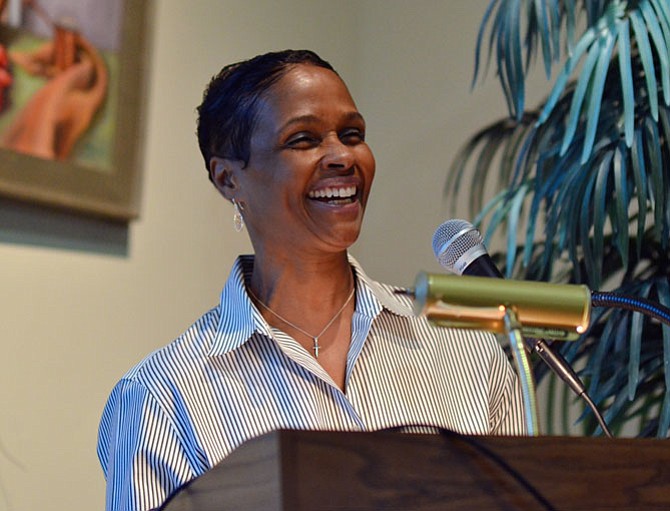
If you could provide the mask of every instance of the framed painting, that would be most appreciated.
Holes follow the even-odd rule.
[[[148,0],[0,0],[0,196],[50,207],[63,208],[73,212],[126,222],[137,217],[139,209],[143,102],[146,60]]]

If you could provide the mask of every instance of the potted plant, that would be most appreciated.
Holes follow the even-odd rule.
[[[506,250],[493,254],[508,277],[569,283],[583,283],[593,290],[608,290],[644,298],[666,306],[670,304],[668,237],[670,233],[670,3],[666,0],[491,0],[479,30],[474,72],[475,82],[483,73],[484,59],[495,68],[510,114],[473,135],[454,159],[445,185],[445,195],[454,197],[469,187],[472,217],[487,239],[503,234]],[[589,393],[615,433],[636,418],[635,435],[665,437],[670,427],[670,328],[635,311],[594,308],[591,328],[579,341],[558,346],[565,358],[580,368]],[[525,106],[525,77],[536,59],[543,64],[550,84],[545,101],[533,109]],[[586,434],[599,434],[597,423],[584,420]],[[538,380],[544,373],[538,367]]]

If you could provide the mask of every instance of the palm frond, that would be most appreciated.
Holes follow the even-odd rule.
[[[661,90],[666,106],[670,104],[670,9],[662,0],[592,2],[584,1],[584,9],[587,13],[587,29],[573,47],[576,3],[553,0],[527,0],[527,32],[525,36],[526,68],[522,68],[523,50],[518,42],[522,40],[520,27],[523,8],[521,0],[495,0],[489,5],[488,14],[497,9],[491,28],[489,48],[491,54],[495,42],[498,76],[508,104],[510,115],[519,120],[523,114],[525,87],[525,74],[539,46],[542,50],[545,73],[550,76],[551,68],[559,59],[561,52],[558,44],[564,20],[568,45],[567,56],[538,120],[541,125],[548,118],[571,77],[579,69],[578,88],[573,100],[562,150],[567,150],[581,122],[587,122],[586,135],[583,141],[582,162],[589,158],[592,148],[605,81],[615,48],[617,49],[620,86],[627,146],[631,146],[635,106],[634,69],[631,59],[639,59],[644,70],[645,90],[638,92],[647,96],[654,120],[658,121],[658,101],[657,68],[662,83]],[[477,43],[476,58],[477,63],[489,17],[481,25]],[[631,51],[631,28],[636,42],[634,55]],[[480,68],[477,64],[473,84]]]
[[[557,140],[564,140],[572,128],[566,124],[566,110],[580,101],[574,97],[580,95],[579,86],[566,86],[565,93],[555,104],[551,114],[543,123],[528,127],[528,120],[534,117],[538,119],[547,112],[526,112],[523,123],[506,125],[504,137],[493,137],[494,129],[487,133],[488,140],[479,139],[484,145],[478,148],[470,147],[475,154],[478,149],[487,157],[478,160],[476,181],[471,181],[471,204],[476,206],[473,216],[485,209],[495,220],[493,228],[505,225],[505,211],[510,211],[506,203],[512,195],[499,194],[495,207],[485,206],[484,198],[479,192],[492,169],[498,170],[498,189],[512,189],[530,182],[533,187],[524,187],[529,199],[526,229],[527,244],[537,235],[537,218],[543,216],[546,221],[545,233],[550,240],[554,235],[559,237],[558,249],[564,250],[569,233],[590,232],[595,234],[608,225],[617,235],[616,242],[625,265],[628,230],[628,211],[633,199],[637,210],[637,240],[650,219],[646,213],[651,210],[658,239],[668,239],[664,234],[670,232],[667,184],[668,179],[663,170],[670,162],[666,143],[670,129],[670,111],[664,107],[659,109],[660,126],[654,120],[649,109],[639,108],[630,150],[620,143],[626,139],[626,123],[622,123],[621,100],[625,83],[620,80],[611,81],[611,77],[619,74],[619,66],[613,65],[604,79],[610,84],[603,93],[600,112],[591,133],[595,133],[591,158],[585,161],[583,148],[587,134],[584,121],[577,123],[571,143],[566,147],[561,143],[557,150]],[[614,160],[616,178],[596,196],[601,197],[603,206],[594,226],[593,215],[583,216],[582,221],[589,223],[580,230],[576,228],[575,209],[560,206],[562,201],[580,191],[576,184],[582,175],[587,175],[605,151],[613,151],[618,147],[619,154]],[[464,160],[457,158],[459,170],[449,175],[461,182],[468,166]],[[491,166],[494,160],[490,156],[496,150],[504,151],[504,164]],[[574,261],[581,251],[580,245],[573,243],[571,253]],[[634,69],[642,69],[642,64],[636,58]],[[598,257],[600,243],[596,241],[594,254]],[[495,141],[495,146],[482,149],[486,143]],[[528,263],[527,254],[523,260]]]
[[[657,82],[653,57],[648,32],[641,14],[637,11],[631,11],[630,16],[631,24],[634,31],[640,58],[643,66],[647,89],[649,92],[648,99],[652,117],[656,122],[658,119],[658,98],[656,93],[657,87]]]
[[[634,111],[635,101],[633,85],[630,41],[629,30],[630,24],[628,19],[624,19],[618,26],[618,60],[622,89],[625,142],[630,148],[633,142],[634,120]]]
[[[480,68],[480,57],[487,28],[490,28],[488,47],[489,61],[494,51],[496,55],[497,73],[511,116],[519,120],[524,113],[525,89],[525,74],[540,46],[547,77],[551,72],[552,63],[560,58],[560,29],[562,18],[561,2],[557,0],[492,0],[487,9],[477,37],[473,85],[477,82]],[[525,11],[528,28],[524,37],[522,33],[523,11]],[[572,18],[569,23],[572,31],[575,24]],[[527,53],[524,59],[524,46]]]
[[[670,46],[666,37],[668,35],[667,28],[665,36],[661,27],[662,20],[656,14],[656,13],[648,0],[642,0],[639,5],[640,11],[644,20],[645,26],[654,44],[655,51],[657,60],[658,60],[661,73],[663,94],[666,106],[670,103],[670,69],[669,58]]]
[[[631,196],[629,193],[628,166],[628,161],[625,154],[625,149],[619,144],[616,148],[614,154],[613,166],[614,178],[614,206],[612,209],[612,219],[611,223],[614,234],[614,244],[617,249],[622,261],[622,267],[628,268],[629,231],[629,221],[628,212]],[[603,256],[602,251],[596,256],[598,260],[602,260]]]

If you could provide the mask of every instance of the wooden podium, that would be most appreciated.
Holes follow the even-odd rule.
[[[670,510],[670,444],[667,440],[548,437],[519,437],[461,436],[451,433],[431,435],[382,432],[367,433],[298,431],[275,431],[247,442],[214,468],[181,488],[161,509],[165,511],[234,511],[399,510],[423,511],[464,510]]]

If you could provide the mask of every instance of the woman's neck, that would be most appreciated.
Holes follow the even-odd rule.
[[[255,254],[254,269],[249,284],[255,296],[271,307],[281,302],[285,307],[294,303],[303,305],[307,303],[329,309],[340,303],[353,289],[354,280],[346,251],[335,254],[318,257],[301,256],[289,259],[259,253]]]

